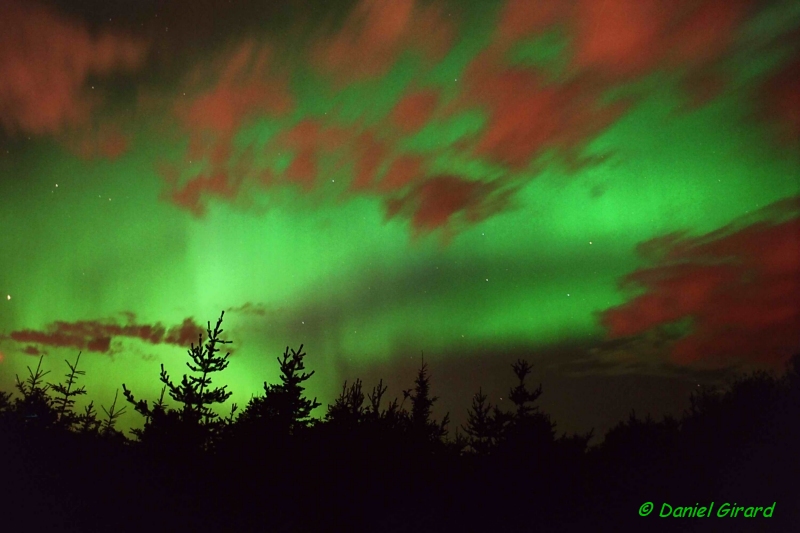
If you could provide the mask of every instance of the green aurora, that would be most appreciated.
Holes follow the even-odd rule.
[[[514,1],[492,9],[408,1],[392,9],[370,2],[337,4],[327,24],[305,28],[301,20],[251,24],[240,34],[224,25],[202,49],[158,36],[154,6],[118,15],[131,21],[99,26],[89,15],[61,10],[55,2],[35,8],[10,3],[6,20],[45,18],[65,32],[65,48],[82,35],[99,49],[115,39],[141,52],[133,61],[90,67],[66,91],[77,114],[57,109],[38,121],[19,104],[10,66],[0,82],[0,199],[0,295],[0,390],[9,390],[41,353],[50,379],[59,379],[80,350],[88,398],[107,406],[123,382],[143,399],[158,397],[160,361],[173,376],[184,373],[188,344],[167,339],[184,324],[190,340],[225,309],[224,337],[233,340],[230,366],[222,377],[240,406],[277,377],[276,356],[303,343],[311,370],[310,394],[330,403],[345,379],[386,377],[392,398],[407,386],[422,351],[432,370],[434,391],[459,422],[478,383],[500,396],[511,383],[509,365],[516,356],[528,356],[544,385],[543,405],[564,430],[602,426],[636,406],[671,411],[690,388],[734,368],[767,362],[776,369],[798,345],[796,337],[751,357],[726,359],[723,352],[681,359],[669,352],[674,338],[650,342],[678,322],[653,318],[659,325],[615,329],[611,312],[636,311],[637,288],[620,286],[626,276],[660,263],[643,253],[643,244],[677,234],[688,240],[722,241],[748,229],[788,227],[799,250],[800,145],[797,94],[780,90],[798,86],[800,10],[794,2],[683,2],[692,9],[730,16],[731,23],[691,42],[692,15],[673,15],[668,8],[624,22],[629,40],[613,38],[619,23],[611,14],[592,30],[582,1],[566,3],[545,15]],[[587,377],[612,389],[620,377],[676,391],[618,392],[607,421],[553,390],[560,382]],[[763,336],[798,328],[800,262],[789,246],[783,286],[753,285],[759,294],[771,294],[790,311],[761,328],[742,329],[751,346],[762,347]],[[30,69],[58,68],[39,49],[21,44],[0,50],[0,65],[28,53]],[[677,318],[702,321],[704,315],[690,307]],[[131,411],[121,423],[139,426],[139,417]],[[692,53],[669,55],[687,40]],[[793,107],[769,114],[776,101]],[[33,40],[46,38],[21,24]],[[630,1],[604,2],[626,10]],[[176,12],[169,21],[181,32]]]

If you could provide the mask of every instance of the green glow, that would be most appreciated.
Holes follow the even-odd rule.
[[[309,393],[328,401],[348,376],[337,374],[342,357],[358,366],[391,360],[410,344],[433,355],[452,346],[490,347],[508,342],[542,347],[570,339],[602,336],[596,313],[625,301],[616,282],[641,264],[636,244],[673,231],[708,232],[773,202],[800,193],[798,153],[775,146],[764,126],[753,121],[747,83],[781,62],[767,56],[763,69],[736,58],[730,61],[741,82],[702,108],[685,110],[674,75],[659,73],[624,86],[619,93],[645,93],[630,111],[587,143],[584,154],[605,154],[604,159],[570,174],[556,158],[543,171],[515,170],[470,151],[490,122],[488,111],[477,106],[435,116],[412,134],[392,140],[391,153],[423,156],[426,176],[451,175],[470,181],[511,184],[519,188],[508,209],[466,228],[444,245],[439,232],[415,238],[408,218],[386,218],[385,196],[348,193],[354,166],[348,147],[320,156],[317,184],[308,194],[295,185],[263,187],[248,181],[235,201],[210,197],[203,218],[167,202],[157,164],[172,161],[184,181],[209,169],[209,161],[184,163],[187,139],[163,139],[147,117],[138,124],[132,149],[118,159],[83,161],[46,140],[33,140],[21,153],[0,159],[0,175],[16,176],[0,182],[0,247],[7,259],[0,277],[0,333],[41,328],[52,322],[120,318],[122,312],[133,312],[139,322],[176,325],[189,316],[201,324],[248,302],[265,309],[265,317],[229,311],[224,326],[235,352],[225,378],[240,406],[267,381],[277,379],[275,359],[286,345],[306,344],[308,366],[325,379],[311,380]],[[494,18],[468,18],[474,39],[461,36],[436,68],[425,68],[417,53],[402,53],[384,76],[339,87],[302,64],[289,84],[297,106],[285,117],[254,116],[233,133],[231,167],[251,149],[253,174],[268,169],[281,177],[298,153],[277,148],[274,141],[303,118],[320,121],[323,125],[373,127],[382,135],[393,108],[405,94],[430,86],[438,90],[445,105],[458,96],[464,67],[487,45]],[[145,399],[157,396],[159,360],[175,375],[184,372],[185,348],[124,340],[120,352],[112,357],[94,352],[80,359],[91,396],[106,404],[123,381]],[[554,32],[518,43],[507,59],[517,66],[546,65],[557,79],[564,68],[565,36]],[[11,390],[14,376],[34,360],[8,339],[0,341],[4,359],[0,390]],[[78,350],[47,348],[44,367],[61,376],[64,358],[72,359]],[[757,21],[758,27],[783,23],[766,17]],[[122,423],[137,423],[130,413]]]

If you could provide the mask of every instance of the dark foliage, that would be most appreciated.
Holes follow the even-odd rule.
[[[535,405],[543,388],[528,388],[531,365],[522,359],[511,366],[517,381],[508,394],[514,408],[507,411],[491,404],[481,389],[474,396],[463,431],[448,439],[447,416],[437,422],[432,415],[437,398],[424,360],[411,387],[387,404],[384,381],[367,390],[360,379],[346,383],[321,420],[311,416],[320,403],[305,397],[306,384],[315,372],[307,372],[302,347],[279,356],[280,383],[264,385],[264,395],[253,398],[237,418],[235,405],[223,419],[212,408],[230,397],[224,387],[213,388],[209,374],[226,369],[228,356],[219,356],[222,315],[206,341],[189,349],[191,375],[176,385],[161,368],[161,397],[151,404],[137,399],[123,386],[124,396],[146,420],[131,441],[114,427],[124,408],[117,408],[117,395],[100,420],[91,401],[77,414],[75,400],[86,391],[77,385],[79,355],[62,384],[46,384],[40,362],[24,381],[17,378],[18,397],[0,391],[0,454],[8,459],[5,474],[13,486],[0,501],[7,530],[76,531],[411,531],[792,531],[800,521],[797,448],[800,443],[800,355],[794,357],[781,377],[759,372],[742,376],[720,389],[697,389],[682,417],[642,418],[633,413],[610,430],[599,444],[588,446],[593,433],[555,436],[555,424]],[[729,503],[750,506],[777,504],[773,518],[704,519],[640,517],[637,510],[646,501],[654,502],[657,516],[662,502],[687,506]],[[164,400],[167,393],[180,407],[171,409]]]
[[[499,428],[497,423],[498,417],[493,415],[491,403],[487,401],[487,397],[480,388],[473,398],[471,407],[468,411],[468,419],[467,424],[464,429],[468,437],[468,443],[474,452],[482,455],[486,455],[496,446],[499,433]]]
[[[145,417],[145,428],[134,430],[134,434],[153,449],[166,452],[191,454],[214,446],[215,441],[228,423],[212,410],[213,404],[224,403],[232,393],[225,390],[227,386],[211,388],[212,380],[210,374],[223,371],[228,365],[229,352],[221,357],[219,346],[233,342],[219,338],[222,332],[221,326],[224,315],[223,310],[213,330],[209,321],[207,329],[207,340],[204,346],[201,334],[197,345],[192,344],[188,352],[191,362],[186,363],[187,367],[197,375],[184,374],[181,383],[175,384],[161,364],[160,380],[164,385],[159,399],[151,408],[146,400],[137,400],[123,382],[123,394],[134,409]],[[182,405],[179,409],[169,409],[164,402],[164,391],[169,391],[170,398]],[[113,429],[113,416],[107,412],[110,422],[103,427]],[[237,410],[234,403],[232,411]]]
[[[269,384],[264,381],[264,395],[252,398],[234,425],[234,433],[238,435],[260,433],[265,438],[273,437],[283,439],[301,432],[311,424],[310,414],[313,410],[321,405],[315,400],[309,400],[303,396],[305,382],[314,375],[314,371],[306,374],[303,359],[305,355],[302,344],[297,351],[287,346],[282,358],[277,358],[281,371],[279,384]]]
[[[412,407],[410,415],[410,429],[415,438],[422,442],[429,444],[441,442],[447,435],[447,426],[449,422],[449,414],[445,415],[442,421],[438,423],[432,419],[432,408],[439,397],[432,396],[430,390],[431,386],[426,363],[423,360],[414,383],[414,391],[410,396]]]
[[[16,379],[16,386],[22,397],[17,399],[15,403],[15,412],[17,420],[28,427],[46,428],[54,426],[58,421],[58,413],[54,407],[54,401],[48,394],[50,385],[44,383],[43,379],[50,371],[42,371],[41,366],[43,357],[41,355],[35,372],[28,366],[29,377],[22,382],[17,374]]]
[[[57,415],[57,421],[63,426],[70,428],[79,421],[72,411],[77,397],[86,394],[85,386],[78,387],[73,389],[78,376],[85,375],[85,371],[77,370],[78,365],[81,353],[79,352],[74,365],[65,360],[70,372],[66,375],[67,381],[62,384],[49,384],[50,391],[51,390],[59,395],[53,398],[51,404]]]

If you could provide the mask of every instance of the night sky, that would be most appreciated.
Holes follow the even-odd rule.
[[[42,353],[49,380],[60,380],[79,351],[89,400],[108,406],[123,382],[140,398],[157,398],[161,361],[173,376],[184,373],[188,345],[225,309],[224,337],[233,340],[230,366],[214,383],[227,384],[239,406],[278,378],[277,355],[305,343],[310,394],[331,403],[345,379],[363,378],[370,389],[382,376],[392,399],[411,386],[423,352],[438,401],[435,412],[460,424],[479,385],[500,405],[513,379],[510,364],[521,356],[534,363],[533,384],[543,383],[542,406],[564,430],[605,430],[629,413],[680,414],[697,385],[719,383],[736,370],[779,369],[800,346],[800,2],[742,0],[591,0],[483,2],[402,0],[308,1],[2,0],[0,15],[0,390],[10,391]],[[121,424],[142,425],[132,408]]]

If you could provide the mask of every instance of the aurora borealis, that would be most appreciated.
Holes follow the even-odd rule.
[[[462,422],[469,398],[481,384],[497,402],[511,383],[510,362],[527,356],[544,388],[541,404],[563,429],[605,428],[633,408],[655,414],[680,409],[690,389],[740,368],[779,368],[800,345],[800,4],[791,0],[512,0],[494,3],[399,0],[243,2],[36,2],[9,0],[0,5],[0,388],[9,391],[41,353],[50,379],[59,379],[80,350],[88,397],[107,405],[123,381],[141,397],[157,397],[159,362],[175,376],[184,373],[188,344],[225,309],[224,337],[233,340],[230,366],[222,378],[240,405],[278,375],[275,359],[288,346],[306,345],[310,393],[330,403],[345,379],[388,380],[392,398],[408,385],[424,351],[441,410]],[[137,424],[139,416],[129,412],[122,423]]]

